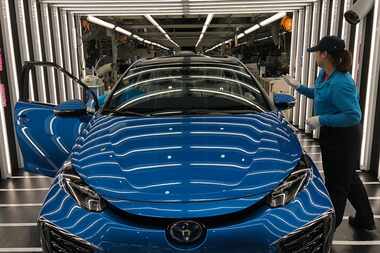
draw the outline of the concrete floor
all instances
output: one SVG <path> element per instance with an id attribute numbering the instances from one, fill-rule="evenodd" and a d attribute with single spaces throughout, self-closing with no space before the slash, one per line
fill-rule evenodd
<path id="1" fill-rule="evenodd" d="M 0 181 L 0 252 L 41 252 L 39 241 L 39 233 L 35 222 L 45 195 L 51 183 L 52 179 L 44 177 L 32 175 L 23 171 L 19 171 L 10 179 L 6 181 Z M 375 214 L 377 214 L 376 219 L 378 230 L 373 232 L 356 232 L 349 226 L 347 217 L 355 212 L 349 202 L 346 209 L 345 218 L 335 234 L 333 252 L 356 253 L 376 253 L 380 252 L 380 183 L 374 178 L 366 173 L 359 173 L 365 185 Z M 299 138 L 305 149 L 311 156 L 321 169 L 321 157 L 319 144 L 303 134 L 299 134 Z"/>

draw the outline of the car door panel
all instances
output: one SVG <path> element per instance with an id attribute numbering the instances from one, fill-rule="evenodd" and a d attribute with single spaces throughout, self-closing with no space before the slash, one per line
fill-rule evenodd
<path id="1" fill-rule="evenodd" d="M 79 116 L 58 116 L 54 114 L 54 105 L 24 102 L 18 102 L 15 109 L 16 113 L 15 126 L 20 147 L 24 160 L 24 169 L 30 172 L 36 173 L 49 176 L 54 176 L 63 163 L 68 157 L 74 144 L 76 139 L 81 131 L 91 118 L 87 115 Z"/>
<path id="2" fill-rule="evenodd" d="M 23 68 L 21 76 L 20 101 L 16 103 L 15 110 L 15 129 L 19 145 L 24 161 L 24 169 L 30 172 L 50 176 L 54 176 L 70 154 L 72 148 L 80 132 L 86 125 L 92 116 L 84 111 L 77 114 L 62 113 L 57 105 L 42 103 L 35 101 L 30 102 L 29 91 L 29 79 L 35 71 L 35 67 L 44 68 L 51 68 L 55 71 L 64 75 L 67 80 L 72 80 L 74 84 L 81 87 L 92 96 L 95 103 L 93 111 L 97 111 L 99 107 L 96 94 L 87 87 L 83 82 L 60 66 L 51 62 L 25 62 Z M 70 108 L 71 102 L 73 101 L 72 105 L 79 104 L 73 100 L 64 102 L 66 108 Z M 48 87 L 50 83 L 44 83 L 43 86 Z"/>

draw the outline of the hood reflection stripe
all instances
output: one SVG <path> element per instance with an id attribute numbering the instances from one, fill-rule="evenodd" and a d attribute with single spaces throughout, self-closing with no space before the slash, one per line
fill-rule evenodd
<path id="1" fill-rule="evenodd" d="M 250 168 L 252 166 L 241 166 L 233 164 L 221 163 L 190 163 L 190 166 L 205 166 L 210 167 L 208 166 L 219 167 L 230 167 L 242 169 L 246 170 Z"/>
<path id="2" fill-rule="evenodd" d="M 252 142 L 259 143 L 261 142 L 245 134 L 232 132 L 224 132 L 206 131 L 191 131 L 190 133 L 194 135 L 226 135 L 237 136 L 244 137 L 252 141 Z"/>
<path id="3" fill-rule="evenodd" d="M 235 126 L 246 127 L 252 129 L 261 134 L 264 133 L 269 134 L 282 139 L 288 142 L 291 140 L 277 133 L 270 131 L 265 130 L 261 130 L 254 126 L 249 124 L 239 123 L 220 122 L 202 121 L 204 122 L 190 122 L 191 124 L 198 125 L 216 125 L 231 126 Z"/>
<path id="4" fill-rule="evenodd" d="M 129 169 L 122 169 L 122 171 L 126 172 L 130 172 L 134 171 L 150 169 L 158 168 L 169 167 L 177 167 L 183 165 L 179 163 L 175 163 L 173 164 L 162 164 L 147 166 L 136 167 Z"/>
<path id="5" fill-rule="evenodd" d="M 116 156 L 125 157 L 133 153 L 143 152 L 150 151 L 159 151 L 166 150 L 181 149 L 184 147 L 180 146 L 170 146 L 168 147 L 158 147 L 152 148 L 138 149 L 129 151 L 123 154 L 115 154 Z"/>
<path id="6" fill-rule="evenodd" d="M 119 145 L 124 142 L 131 139 L 135 139 L 147 137 L 161 136 L 178 135 L 182 134 L 184 132 L 164 132 L 160 133 L 144 134 L 141 135 L 129 136 L 118 141 L 119 142 L 112 143 L 113 146 L 115 146 Z"/>
<path id="7" fill-rule="evenodd" d="M 215 149 L 232 150 L 241 151 L 241 152 L 252 155 L 258 153 L 258 151 L 264 150 L 269 151 L 277 152 L 281 152 L 280 149 L 272 148 L 268 148 L 260 147 L 255 150 L 257 151 L 248 151 L 242 148 L 237 147 L 219 146 L 190 146 L 190 148 L 195 149 Z"/>

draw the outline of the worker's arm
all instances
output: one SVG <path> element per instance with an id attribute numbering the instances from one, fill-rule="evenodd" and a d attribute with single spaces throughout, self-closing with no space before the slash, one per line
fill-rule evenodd
<path id="1" fill-rule="evenodd" d="M 313 99 L 314 97 L 314 88 L 309 88 L 304 85 L 300 85 L 296 90 L 301 94 L 304 95 L 309 98 Z"/>
<path id="2" fill-rule="evenodd" d="M 308 88 L 307 86 L 300 84 L 297 80 L 292 77 L 288 75 L 289 76 L 283 76 L 283 79 L 287 85 L 291 86 L 292 88 L 297 90 L 300 94 L 304 95 L 310 98 L 314 98 L 314 88 Z"/>
<path id="3" fill-rule="evenodd" d="M 304 95 L 309 98 L 314 99 L 315 89 L 316 88 L 308 88 L 307 86 L 300 84 L 297 88 L 296 90 L 301 94 Z M 318 74 L 318 76 L 316 82 L 317 84 L 319 81 L 324 76 L 324 72 L 323 69 L 321 69 Z"/>
<path id="4" fill-rule="evenodd" d="M 334 84 L 334 88 L 332 91 L 331 97 L 333 105 L 338 109 L 339 113 L 333 114 L 320 115 L 319 121 L 322 126 L 339 127 L 343 127 L 352 126 L 360 123 L 362 115 L 357 99 L 357 94 L 355 85 L 348 82 L 342 82 Z"/>

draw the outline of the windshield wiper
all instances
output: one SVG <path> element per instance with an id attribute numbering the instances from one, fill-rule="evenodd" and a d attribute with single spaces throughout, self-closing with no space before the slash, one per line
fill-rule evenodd
<path id="1" fill-rule="evenodd" d="M 170 115 L 215 115 L 236 114 L 240 114 L 257 113 L 258 111 L 250 109 L 246 109 L 242 110 L 243 109 L 236 110 L 238 109 L 233 110 L 213 109 L 186 109 L 184 110 L 180 110 L 176 111 L 172 110 L 155 112 L 150 113 L 151 116 Z"/>
<path id="2" fill-rule="evenodd" d="M 151 116 L 148 114 L 140 113 L 132 111 L 126 110 L 119 111 L 115 110 L 103 110 L 104 113 L 109 114 L 120 116 L 131 116 L 129 115 L 136 116 L 144 117 Z"/>

